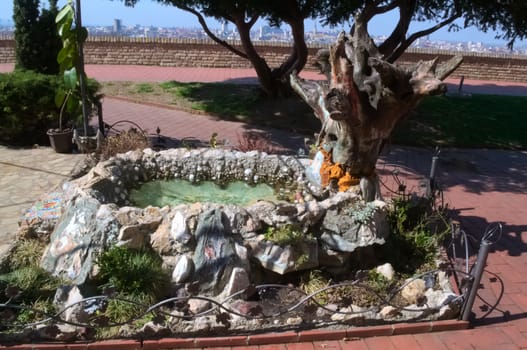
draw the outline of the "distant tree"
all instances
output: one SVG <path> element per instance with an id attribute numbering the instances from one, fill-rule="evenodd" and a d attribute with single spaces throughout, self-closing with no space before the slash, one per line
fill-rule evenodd
<path id="1" fill-rule="evenodd" d="M 36 56 L 38 51 L 36 48 L 35 35 L 37 31 L 37 27 L 39 12 L 39 0 L 14 0 L 13 14 L 13 18 L 15 26 L 15 43 L 16 41 L 15 52 L 16 60 L 15 67 L 18 69 L 32 69 L 37 66 L 38 61 L 40 58 Z"/>
<path id="2" fill-rule="evenodd" d="M 247 0 L 241 1 L 219 0 L 154 0 L 160 3 L 173 6 L 195 15 L 204 30 L 211 39 L 235 54 L 250 61 L 255 70 L 262 88 L 268 96 L 278 96 L 288 92 L 289 86 L 288 78 L 292 71 L 302 71 L 307 61 L 308 51 L 305 39 L 304 20 L 308 18 L 316 18 L 320 13 L 321 2 L 310 0 L 278 0 L 256 1 Z M 271 68 L 254 45 L 250 33 L 258 19 L 267 19 L 271 25 L 276 26 L 285 23 L 290 27 L 293 39 L 290 56 L 278 67 Z M 236 47 L 214 34 L 207 24 L 205 17 L 211 17 L 223 22 L 230 22 L 235 26 L 240 36 L 241 48 Z M 139 0 L 123 0 L 127 6 L 134 6 Z"/>
<path id="3" fill-rule="evenodd" d="M 49 1 L 49 8 L 40 10 L 40 0 L 14 0 L 14 8 L 13 17 L 15 25 L 15 51 L 16 61 L 15 65 L 16 69 L 33 70 L 41 73 L 50 74 L 57 74 L 59 66 L 56 60 L 57 54 L 61 46 L 61 42 L 58 36 L 55 23 L 55 17 L 58 12 L 56 0 Z"/>
<path id="4" fill-rule="evenodd" d="M 58 13 L 57 0 L 49 0 L 49 7 L 42 9 L 38 20 L 36 40 L 37 40 L 38 50 L 40 58 L 40 65 L 38 69 L 41 72 L 47 74 L 59 74 L 59 64 L 57 61 L 57 55 L 62 47 L 62 43 L 57 31 L 57 27 L 55 23 L 55 19 Z"/>

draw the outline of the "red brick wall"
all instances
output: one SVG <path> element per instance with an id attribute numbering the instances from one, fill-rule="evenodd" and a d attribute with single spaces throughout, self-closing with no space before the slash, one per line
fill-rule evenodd
<path id="1" fill-rule="evenodd" d="M 248 61 L 241 58 L 215 43 L 209 40 L 181 39 L 154 39 L 107 37 L 91 37 L 85 45 L 86 64 L 119 64 L 204 67 L 250 68 Z M 441 62 L 456 54 L 463 54 L 464 62 L 454 73 L 451 77 L 459 77 L 463 75 L 466 79 L 491 80 L 498 80 L 515 82 L 527 82 L 527 56 L 482 54 L 469 52 L 464 53 L 427 49 L 409 49 L 401 58 L 398 63 L 403 64 L 410 64 L 422 60 L 428 60 L 438 57 Z M 257 42 L 255 47 L 265 58 L 271 67 L 276 67 L 280 65 L 290 52 L 290 46 L 281 43 Z M 0 63 L 14 63 L 14 41 L 9 37 L 0 37 Z M 312 65 L 314 55 L 321 46 L 310 46 L 310 57 L 306 69 L 317 69 Z M 236 48 L 238 43 L 232 43 Z"/>

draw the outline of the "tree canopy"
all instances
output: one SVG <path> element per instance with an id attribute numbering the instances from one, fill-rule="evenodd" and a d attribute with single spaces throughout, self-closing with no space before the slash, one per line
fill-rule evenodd
<path id="1" fill-rule="evenodd" d="M 387 61 L 394 62 L 416 40 L 421 37 L 426 36 L 442 28 L 446 27 L 453 32 L 468 27 L 474 27 L 483 32 L 494 30 L 498 32 L 498 37 L 507 40 L 510 47 L 514 44 L 515 40 L 527 38 L 527 1 L 521 0 L 383 0 L 344 1 L 338 2 L 326 0 L 322 17 L 323 24 L 335 25 L 351 19 L 359 20 L 366 25 L 373 17 L 395 10 L 398 14 L 398 20 L 392 31 L 384 42 L 379 45 L 379 49 Z M 411 33 L 409 31 L 411 22 L 426 22 L 433 23 L 429 28 Z"/>
<path id="2" fill-rule="evenodd" d="M 319 17 L 323 2 L 311 0 L 278 0 L 256 1 L 247 0 L 241 1 L 219 0 L 198 1 L 192 0 L 155 0 L 166 5 L 171 5 L 195 15 L 209 37 L 235 54 L 250 61 L 256 72 L 263 90 L 270 96 L 276 96 L 284 93 L 284 86 L 288 86 L 288 76 L 294 71 L 302 71 L 307 61 L 308 51 L 305 39 L 304 21 L 308 18 L 314 18 Z M 279 67 L 270 67 L 254 45 L 250 35 L 253 27 L 259 19 L 267 19 L 271 25 L 287 24 L 291 29 L 293 40 L 290 54 Z M 235 46 L 219 37 L 208 27 L 205 17 L 210 17 L 222 22 L 231 22 L 236 28 L 240 38 L 240 46 Z M 123 0 L 127 6 L 134 6 L 139 0 Z"/>

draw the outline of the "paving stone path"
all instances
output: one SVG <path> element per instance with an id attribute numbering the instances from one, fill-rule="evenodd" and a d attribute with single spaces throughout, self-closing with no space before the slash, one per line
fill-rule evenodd
<path id="1" fill-rule="evenodd" d="M 25 213 L 41 196 L 58 188 L 66 180 L 70 178 L 71 171 L 82 161 L 85 156 L 78 154 L 57 154 L 49 147 L 41 147 L 29 149 L 14 149 L 0 146 L 0 261 L 5 257 L 11 245 L 14 241 L 19 222 Z"/>

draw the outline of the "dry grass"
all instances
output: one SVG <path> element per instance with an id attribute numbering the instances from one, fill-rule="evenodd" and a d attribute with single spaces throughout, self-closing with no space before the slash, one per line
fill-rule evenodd
<path id="1" fill-rule="evenodd" d="M 142 150 L 151 146 L 150 142 L 147 136 L 141 132 L 133 128 L 126 131 L 124 131 L 116 135 L 112 135 L 107 137 L 101 149 L 100 154 L 100 160 L 105 160 L 110 158 L 120 153 L 125 153 L 132 150 Z"/>
<path id="2" fill-rule="evenodd" d="M 238 142 L 234 149 L 242 152 L 257 151 L 269 153 L 273 153 L 273 144 L 270 138 L 267 134 L 261 132 L 251 131 L 245 131 L 242 135 L 238 135 Z"/>

